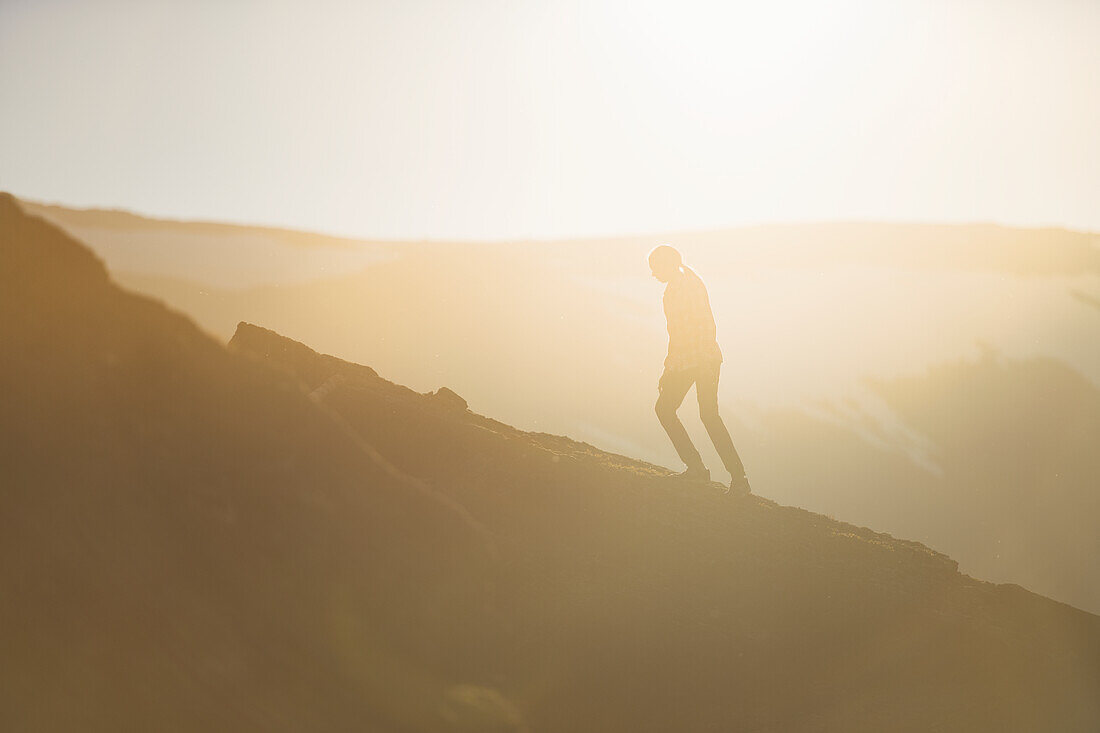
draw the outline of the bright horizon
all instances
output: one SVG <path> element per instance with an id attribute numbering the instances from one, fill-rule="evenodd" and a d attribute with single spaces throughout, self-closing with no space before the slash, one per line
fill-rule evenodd
<path id="1" fill-rule="evenodd" d="M 17 0 L 0 5 L 0 188 L 27 199 L 82 208 L 116 208 L 154 217 L 274 226 L 369 239 L 516 240 L 711 230 L 759 224 L 858 221 L 941 223 L 983 222 L 1100 231 L 1100 43 L 1100 4 L 1084 2 L 948 2 L 746 4 L 418 2 L 313 5 L 29 2 Z"/>

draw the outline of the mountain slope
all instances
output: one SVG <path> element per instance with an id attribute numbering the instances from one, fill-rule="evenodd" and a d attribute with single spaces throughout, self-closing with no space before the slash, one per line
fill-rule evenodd
<path id="1" fill-rule="evenodd" d="M 5 397 L 0 420 L 0 464 L 3 468 L 0 544 L 0 710 L 8 730 L 437 730 L 447 728 L 448 686 L 472 684 L 463 645 L 474 642 L 439 607 L 485 606 L 489 542 L 451 508 L 393 473 L 279 374 L 231 354 L 182 317 L 114 286 L 95 257 L 49 225 L 23 215 L 9 198 L 0 198 L 0 379 Z"/>
<path id="2" fill-rule="evenodd" d="M 663 469 L 559 437 L 522 431 L 388 382 L 370 372 L 249 324 L 240 324 L 230 345 L 290 372 L 397 465 L 441 487 L 483 521 L 506 559 L 500 598 L 524 653 L 507 675 L 512 684 L 538 669 L 538 696 L 522 684 L 503 686 L 512 698 L 533 704 L 532 716 L 556 730 L 605 729 L 629 710 L 630 729 L 721 729 L 732 718 L 748 729 L 874 730 L 989 729 L 1011 724 L 1038 731 L 1052 723 L 1086 730 L 1100 719 L 1090 688 L 1100 679 L 1099 619 L 1015 588 L 982 583 L 958 574 L 956 563 L 928 548 L 760 499 L 732 501 L 711 488 L 676 485 Z"/>
<path id="3" fill-rule="evenodd" d="M 1100 715 L 1100 619 L 1011 586 L 992 586 L 959 574 L 952 560 L 923 546 L 754 497 L 734 502 L 709 487 L 676 485 L 662 469 L 561 437 L 520 431 L 474 413 L 449 389 L 423 395 L 383 380 L 372 369 L 322 355 L 269 331 L 242 324 L 226 350 L 176 313 L 111 285 L 101 264 L 80 245 L 0 196 L 0 384 L 6 397 L 0 416 L 0 588 L 0 710 L 17 730 L 775 730 L 1094 730 Z"/>

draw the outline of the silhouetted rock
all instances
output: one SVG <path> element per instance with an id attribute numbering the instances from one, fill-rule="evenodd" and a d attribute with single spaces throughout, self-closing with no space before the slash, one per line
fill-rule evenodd
<path id="1" fill-rule="evenodd" d="M 445 408 L 462 411 L 468 409 L 468 404 L 466 400 L 450 389 L 446 387 L 441 387 L 430 395 L 436 402 Z"/>
<path id="2" fill-rule="evenodd" d="M 321 356 L 304 345 L 284 338 L 267 329 L 247 323 L 240 322 L 229 344 L 230 348 L 254 354 L 284 366 L 313 390 L 320 386 L 319 374 L 324 374 L 326 379 L 335 374 L 377 376 L 376 371 L 369 367 L 351 363 L 331 356 Z"/>

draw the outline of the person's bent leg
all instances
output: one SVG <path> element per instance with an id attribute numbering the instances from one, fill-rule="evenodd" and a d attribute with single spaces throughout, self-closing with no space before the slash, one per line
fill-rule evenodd
<path id="1" fill-rule="evenodd" d="M 655 406 L 655 411 L 659 420 L 669 437 L 680 458 L 689 469 L 699 469 L 704 467 L 700 454 L 690 439 L 685 428 L 676 414 L 694 380 L 693 372 L 681 372 L 667 373 L 661 380 L 662 388 Z"/>
<path id="2" fill-rule="evenodd" d="M 744 466 L 734 446 L 730 435 L 719 413 L 718 406 L 718 388 L 720 364 L 716 364 L 713 368 L 701 369 L 696 382 L 696 387 L 701 419 L 726 469 L 734 479 L 738 479 L 745 474 Z"/>

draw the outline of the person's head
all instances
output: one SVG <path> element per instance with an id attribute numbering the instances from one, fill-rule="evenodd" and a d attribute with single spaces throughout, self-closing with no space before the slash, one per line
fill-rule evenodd
<path id="1" fill-rule="evenodd" d="M 663 283 L 668 283 L 681 272 L 682 259 L 680 253 L 670 245 L 659 245 L 649 253 L 648 262 L 654 278 Z"/>

